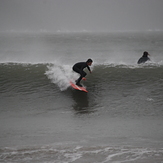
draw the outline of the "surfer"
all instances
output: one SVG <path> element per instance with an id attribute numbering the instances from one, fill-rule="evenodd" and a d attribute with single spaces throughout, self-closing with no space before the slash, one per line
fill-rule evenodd
<path id="1" fill-rule="evenodd" d="M 147 56 L 150 54 L 146 51 L 142 54 L 144 55 L 139 59 L 137 63 L 139 64 L 144 63 L 149 60 L 151 59 Z"/>
<path id="2" fill-rule="evenodd" d="M 76 81 L 76 85 L 80 86 L 81 88 L 82 86 L 80 83 L 80 82 L 84 76 L 85 77 L 87 75 L 86 72 L 83 71 L 83 69 L 87 67 L 87 68 L 91 74 L 90 66 L 89 68 L 90 65 L 91 67 L 93 60 L 91 59 L 89 59 L 85 62 L 79 62 L 77 63 L 72 67 L 73 71 L 74 71 L 80 74 L 80 76 Z"/>

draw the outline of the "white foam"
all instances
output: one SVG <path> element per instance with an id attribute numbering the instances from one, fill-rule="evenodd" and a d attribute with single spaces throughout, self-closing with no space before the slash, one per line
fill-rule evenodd
<path id="1" fill-rule="evenodd" d="M 72 71 L 72 67 L 70 65 L 66 65 L 54 64 L 55 65 L 48 66 L 48 69 L 45 74 L 46 74 L 48 78 L 52 81 L 52 83 L 56 84 L 60 89 L 62 91 L 66 90 L 70 85 L 70 81 L 73 81 L 78 78 L 78 75 Z"/>

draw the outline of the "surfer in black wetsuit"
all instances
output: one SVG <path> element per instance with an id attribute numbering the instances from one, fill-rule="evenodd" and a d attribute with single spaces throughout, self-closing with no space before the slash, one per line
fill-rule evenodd
<path id="1" fill-rule="evenodd" d="M 84 76 L 85 77 L 87 75 L 86 72 L 83 71 L 83 69 L 87 67 L 87 68 L 91 74 L 90 66 L 89 68 L 90 65 L 91 67 L 93 60 L 91 59 L 89 59 L 85 62 L 79 62 L 75 64 L 72 68 L 74 71 L 80 74 L 80 76 L 76 81 L 76 85 L 83 87 L 82 86 L 80 83 L 80 82 Z"/>
<path id="2" fill-rule="evenodd" d="M 149 53 L 145 51 L 143 54 L 143 56 L 139 59 L 137 63 L 139 64 L 144 63 L 149 60 L 151 59 L 148 57 Z"/>

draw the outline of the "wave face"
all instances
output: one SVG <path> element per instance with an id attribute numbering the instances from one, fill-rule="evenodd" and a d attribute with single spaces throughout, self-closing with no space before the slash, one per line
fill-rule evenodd
<path id="1" fill-rule="evenodd" d="M 132 99 L 136 106 L 140 105 L 140 102 L 147 101 L 153 101 L 154 107 L 158 107 L 162 106 L 162 90 L 162 86 L 163 77 L 162 79 L 163 66 L 161 65 L 150 64 L 138 66 L 118 65 L 109 64 L 111 65 L 96 65 L 92 68 L 94 73 L 90 74 L 86 69 L 87 75 L 87 80 L 81 83 L 87 88 L 89 92 L 94 94 L 94 95 L 102 106 L 108 105 L 112 101 L 118 99 L 119 103 L 125 104 L 126 102 L 133 107 L 133 103 L 129 103 Z M 7 64 L 0 64 L 0 72 L 1 88 L 0 93 L 5 95 L 8 94 L 34 94 L 41 91 L 45 96 L 47 92 L 52 92 L 57 95 L 60 91 L 65 91 L 70 89 L 69 81 L 74 81 L 78 78 L 78 74 L 72 71 L 71 65 L 51 64 L 16 64 L 11 63 Z M 151 109 L 151 104 L 147 102 L 147 104 Z M 55 89 L 55 93 L 53 92 Z M 62 95 L 60 98 L 62 99 Z M 54 89 L 51 88 L 54 87 Z"/>

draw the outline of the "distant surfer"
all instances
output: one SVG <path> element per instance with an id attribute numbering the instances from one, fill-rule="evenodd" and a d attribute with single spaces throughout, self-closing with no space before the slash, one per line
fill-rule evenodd
<path id="1" fill-rule="evenodd" d="M 149 54 L 146 50 L 143 54 L 143 56 L 139 59 L 137 63 L 139 64 L 144 63 L 149 60 L 150 60 L 149 56 L 148 58 Z"/>
<path id="2" fill-rule="evenodd" d="M 80 86 L 81 88 L 82 86 L 80 83 L 80 82 L 84 76 L 85 77 L 87 75 L 86 72 L 83 71 L 83 69 L 87 67 L 87 68 L 91 74 L 90 66 L 89 68 L 90 65 L 91 67 L 93 60 L 91 59 L 89 59 L 85 62 L 79 62 L 77 63 L 72 67 L 73 71 L 74 71 L 80 74 L 80 76 L 76 81 L 76 85 Z"/>

